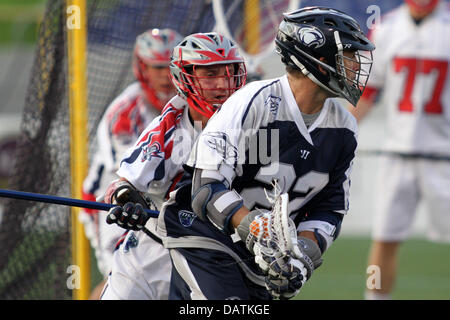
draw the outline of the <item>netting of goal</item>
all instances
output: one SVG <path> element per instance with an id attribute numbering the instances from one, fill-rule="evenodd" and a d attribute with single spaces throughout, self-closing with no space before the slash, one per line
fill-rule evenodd
<path id="1" fill-rule="evenodd" d="M 15 163 L 9 182 L 9 189 L 61 196 L 71 196 L 69 111 L 68 100 L 66 2 L 62 0 L 52 0 L 47 3 L 44 17 L 40 23 L 38 40 L 21 123 L 21 133 L 16 151 Z M 150 28 L 172 28 L 185 35 L 195 32 L 211 31 L 215 23 L 210 1 L 196 0 L 169 0 L 159 1 L 137 0 L 87 0 L 88 44 L 87 52 L 88 104 L 88 133 L 90 140 L 89 151 L 95 148 L 94 135 L 101 116 L 107 106 L 133 79 L 131 67 L 131 54 L 136 36 Z M 67 269 L 71 264 L 71 231 L 70 208 L 64 206 L 6 199 L 0 226 L 0 299 L 72 299 L 72 293 L 67 284 L 68 274 Z"/>

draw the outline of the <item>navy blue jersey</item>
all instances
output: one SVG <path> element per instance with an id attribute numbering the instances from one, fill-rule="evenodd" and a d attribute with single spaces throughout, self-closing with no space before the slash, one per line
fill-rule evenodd
<path id="1" fill-rule="evenodd" d="M 273 187 L 272 183 L 275 178 L 281 191 L 289 194 L 289 209 L 291 218 L 296 222 L 298 231 L 311 230 L 327 235 L 326 243 L 336 238 L 343 215 L 347 212 L 351 170 L 356 147 L 356 121 L 345 108 L 332 99 L 327 100 L 315 121 L 307 128 L 285 76 L 277 79 L 254 82 L 234 93 L 211 119 L 196 141 L 187 164 L 189 168 L 177 191 L 172 193 L 162 209 L 158 221 L 158 233 L 163 240 L 165 247 L 171 249 L 171 256 L 174 269 L 171 286 L 171 298 L 176 299 L 271 299 L 264 285 L 264 276 L 255 263 L 254 257 L 236 234 L 229 235 L 221 231 L 209 219 L 201 219 L 192 211 L 190 174 L 195 169 L 201 169 L 201 176 L 221 181 L 228 187 L 235 190 L 243 199 L 246 207 L 251 210 L 255 208 L 271 208 L 265 193 L 270 194 Z M 213 203 L 217 211 L 228 206 L 226 193 Z"/>
<path id="2" fill-rule="evenodd" d="M 270 209 L 270 205 L 265 196 L 264 189 L 268 191 L 272 190 L 272 180 L 277 180 L 283 192 L 288 192 L 290 201 L 289 206 L 291 217 L 298 223 L 313 220 L 329 229 L 329 234 L 339 227 L 343 215 L 347 213 L 351 170 L 357 144 L 356 133 L 356 121 L 345 108 L 334 99 L 327 99 L 316 121 L 307 129 L 288 83 L 287 76 L 276 79 L 254 82 L 237 92 L 225 102 L 220 111 L 210 120 L 195 144 L 188 163 L 192 167 L 214 172 L 220 173 L 243 198 L 245 206 L 251 210 L 257 207 Z"/>

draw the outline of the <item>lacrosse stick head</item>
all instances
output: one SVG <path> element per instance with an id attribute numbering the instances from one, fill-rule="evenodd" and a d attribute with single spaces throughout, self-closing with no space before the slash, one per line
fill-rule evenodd
<path id="1" fill-rule="evenodd" d="M 297 236 L 295 224 L 289 217 L 289 212 L 288 207 L 289 197 L 287 193 L 282 193 L 277 183 L 273 182 L 273 191 L 269 192 L 265 191 L 266 196 L 272 207 L 272 211 L 260 210 L 259 214 L 255 216 L 250 226 L 250 232 L 251 236 L 246 239 L 246 245 L 253 243 L 252 249 L 255 255 L 255 261 L 263 271 L 267 271 L 271 276 L 276 277 L 292 275 L 293 269 L 291 262 L 293 256 L 298 257 L 298 250 L 296 250 Z"/>
<path id="2" fill-rule="evenodd" d="M 272 210 L 270 212 L 270 217 L 268 220 L 272 223 L 267 227 L 270 228 L 269 233 L 272 237 L 271 241 L 276 244 L 280 252 L 290 252 L 293 248 L 293 244 L 297 242 L 297 236 L 295 224 L 293 222 L 289 217 L 288 205 L 289 201 L 289 195 L 286 193 L 282 193 L 277 181 L 273 181 L 273 191 L 271 195 L 265 189 L 266 198 L 272 206 Z"/>

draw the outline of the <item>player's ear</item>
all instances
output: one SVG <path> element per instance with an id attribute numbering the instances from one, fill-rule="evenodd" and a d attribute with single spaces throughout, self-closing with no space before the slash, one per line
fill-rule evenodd
<path id="1" fill-rule="evenodd" d="M 327 72 L 320 64 L 318 67 L 319 71 L 325 75 L 327 74 Z M 327 62 L 326 58 L 322 57 L 319 60 L 324 63 L 326 64 Z"/>

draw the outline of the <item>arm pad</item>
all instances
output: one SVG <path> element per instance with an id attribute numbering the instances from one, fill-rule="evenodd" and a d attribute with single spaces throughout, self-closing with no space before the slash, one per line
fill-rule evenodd
<path id="1" fill-rule="evenodd" d="M 236 191 L 228 189 L 223 182 L 210 178 L 206 179 L 201 177 L 201 171 L 203 170 L 195 169 L 192 187 L 192 210 L 204 221 L 210 221 L 213 225 L 226 234 L 232 234 L 234 230 L 230 227 L 229 222 L 232 216 L 237 210 L 243 206 L 243 199 Z"/>

